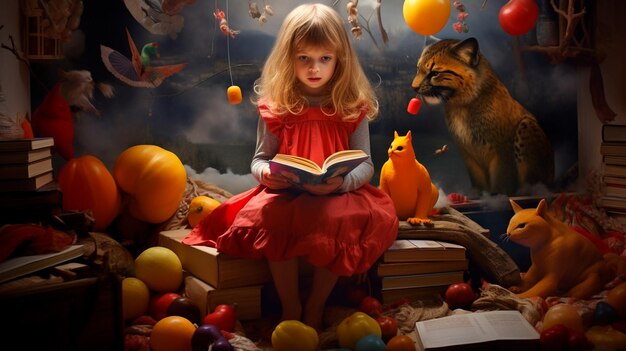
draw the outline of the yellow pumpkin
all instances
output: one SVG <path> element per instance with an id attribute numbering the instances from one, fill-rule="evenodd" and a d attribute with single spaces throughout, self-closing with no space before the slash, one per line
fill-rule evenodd
<path id="1" fill-rule="evenodd" d="M 121 198 L 119 190 L 113 177 L 106 167 L 97 157 L 90 155 L 85 155 L 80 157 L 71 159 L 60 169 L 58 177 L 58 183 L 63 195 L 62 205 L 64 210 L 69 211 L 77 210 L 80 211 L 91 210 L 95 222 L 93 229 L 97 231 L 102 231 L 109 226 L 119 213 L 121 206 Z"/>
<path id="2" fill-rule="evenodd" d="M 220 202 L 208 196 L 200 195 L 193 198 L 189 205 L 187 216 L 188 223 L 191 227 L 195 227 L 199 222 L 210 214 L 214 209 L 220 205 Z"/>
<path id="3" fill-rule="evenodd" d="M 152 145 L 136 145 L 127 149 L 120 154 L 115 163 L 113 175 L 117 183 L 128 198 L 126 202 L 131 216 L 142 221 L 155 224 L 164 222 L 176 212 L 182 199 L 186 185 L 186 172 L 180 159 L 173 153 L 158 146 Z"/>

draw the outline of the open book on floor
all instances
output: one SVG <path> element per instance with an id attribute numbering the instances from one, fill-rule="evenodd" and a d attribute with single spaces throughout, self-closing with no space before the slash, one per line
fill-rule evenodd
<path id="1" fill-rule="evenodd" d="M 277 154 L 274 158 L 269 161 L 271 172 L 275 174 L 281 174 L 287 177 L 292 183 L 297 185 L 306 184 L 319 184 L 324 182 L 324 180 L 330 177 L 347 174 L 370 157 L 361 150 L 343 150 L 330 155 L 325 161 L 321 167 L 311 160 L 298 156 L 282 154 Z"/>
<path id="2" fill-rule="evenodd" d="M 417 341 L 421 344 L 423 351 L 464 350 L 535 350 L 539 348 L 539 334 L 517 309 L 507 311 L 494 311 L 458 314 L 449 316 L 416 322 Z"/>

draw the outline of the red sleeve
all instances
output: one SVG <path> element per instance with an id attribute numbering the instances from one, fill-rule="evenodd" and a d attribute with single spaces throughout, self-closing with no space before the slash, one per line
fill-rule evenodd
<path id="1" fill-rule="evenodd" d="M 268 130 L 273 134 L 279 136 L 283 128 L 283 122 L 281 118 L 270 111 L 270 109 L 268 105 L 261 101 L 258 105 L 258 111 L 261 117 L 265 122 Z"/>

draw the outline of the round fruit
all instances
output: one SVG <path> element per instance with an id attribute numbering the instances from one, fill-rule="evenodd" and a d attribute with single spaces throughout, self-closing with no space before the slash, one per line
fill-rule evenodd
<path id="1" fill-rule="evenodd" d="M 155 246 L 145 250 L 136 258 L 135 263 L 136 277 L 144 281 L 151 290 L 158 292 L 169 292 L 178 290 L 182 282 L 183 276 L 182 265 L 180 260 L 176 254 L 171 250 L 165 247 Z"/>
<path id="2" fill-rule="evenodd" d="M 416 351 L 415 345 L 415 341 L 410 337 L 406 335 L 396 335 L 388 341 L 387 346 L 387 351 Z"/>
<path id="3" fill-rule="evenodd" d="M 618 313 L 620 317 L 626 319 L 626 282 L 624 282 L 619 284 L 612 289 L 608 292 L 606 297 L 607 299 L 607 303 L 611 305 Z"/>
<path id="4" fill-rule="evenodd" d="M 476 298 L 476 294 L 470 285 L 466 283 L 455 283 L 457 284 L 452 284 L 446 289 L 444 297 L 446 302 L 449 306 L 450 309 L 465 308 L 469 307 L 473 303 Z"/>
<path id="5" fill-rule="evenodd" d="M 171 305 L 177 298 L 181 297 L 181 295 L 177 293 L 170 292 L 166 293 L 159 293 L 154 295 L 150 298 L 149 307 L 148 311 L 150 316 L 151 316 L 157 321 L 164 318 L 169 315 L 168 310 Z"/>
<path id="6" fill-rule="evenodd" d="M 199 307 L 188 297 L 184 296 L 180 296 L 172 301 L 167 309 L 167 315 L 170 316 L 175 315 L 185 317 L 193 323 L 198 324 L 201 322 L 201 313 Z"/>
<path id="7" fill-rule="evenodd" d="M 188 222 L 191 227 L 195 227 L 199 222 L 210 214 L 214 209 L 220 205 L 220 202 L 210 197 L 201 195 L 193 198 L 190 203 L 188 212 L 187 217 Z"/>
<path id="8" fill-rule="evenodd" d="M 579 331 L 583 331 L 583 323 L 582 318 L 579 314 L 576 308 L 572 305 L 562 303 L 553 306 L 549 308 L 544 317 L 543 324 L 543 330 L 548 329 L 555 325 L 561 324 L 566 327 L 572 330 Z"/>
<path id="9" fill-rule="evenodd" d="M 192 338 L 196 328 L 190 321 L 183 317 L 177 316 L 169 316 L 162 319 L 155 324 L 150 335 L 150 346 L 153 351 L 192 351 Z"/>
<path id="10" fill-rule="evenodd" d="M 148 308 L 150 294 L 148 286 L 142 281 L 134 277 L 127 277 L 122 280 L 122 300 L 123 316 L 124 320 L 132 320 L 145 314 Z"/>

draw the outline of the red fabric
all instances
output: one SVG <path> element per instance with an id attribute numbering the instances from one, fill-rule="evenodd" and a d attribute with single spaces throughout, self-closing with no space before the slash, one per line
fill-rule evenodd
<path id="1" fill-rule="evenodd" d="M 214 246 L 220 251 L 231 255 L 252 258 L 265 258 L 269 260 L 282 260 L 303 256 L 314 266 L 324 267 L 336 274 L 345 276 L 365 272 L 394 241 L 397 234 L 398 221 L 392 201 L 384 192 L 367 184 L 353 192 L 318 196 L 303 192 L 287 190 L 272 190 L 261 185 L 227 200 L 197 225 L 183 241 L 185 244 Z M 326 116 L 317 108 L 310 108 L 305 114 L 298 116 L 277 117 L 271 114 L 265 105 L 259 105 L 259 111 L 270 131 L 278 136 L 280 141 L 279 152 L 307 157 L 321 164 L 326 157 L 334 152 L 347 149 L 350 134 L 354 131 L 364 116 L 353 122 L 344 122 L 334 116 Z"/>
<path id="2" fill-rule="evenodd" d="M 54 150 L 57 152 L 66 160 L 74 158 L 74 150 L 73 146 L 74 136 L 74 127 L 70 107 L 66 100 L 60 93 L 60 84 L 56 84 L 33 114 L 31 123 L 33 132 L 35 137 L 53 137 L 54 141 Z"/>

